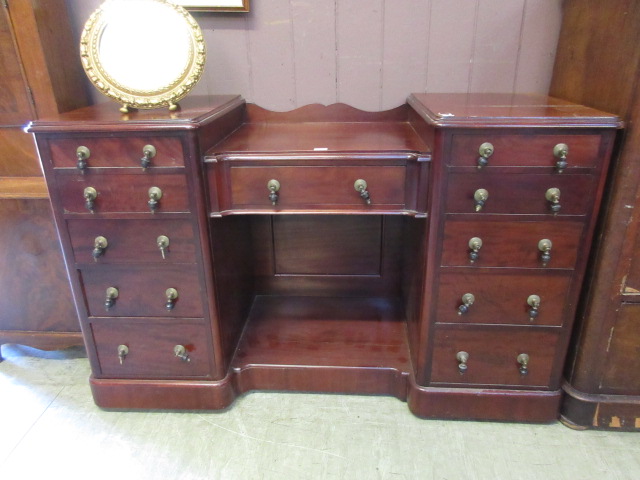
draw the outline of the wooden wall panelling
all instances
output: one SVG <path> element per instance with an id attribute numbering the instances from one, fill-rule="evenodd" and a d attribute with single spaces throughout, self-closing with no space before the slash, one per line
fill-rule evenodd
<path id="1" fill-rule="evenodd" d="M 193 13 L 204 32 L 208 49 L 207 68 L 194 93 L 201 94 L 241 94 L 250 102 L 271 110 L 285 111 L 313 103 L 329 104 L 343 102 L 365 110 L 384 110 L 403 104 L 408 92 L 518 92 L 547 93 L 560 24 L 560 0 L 361 0 L 306 1 L 292 0 L 273 0 L 269 2 L 256 2 L 248 14 Z M 66 0 L 72 13 L 77 33 L 101 0 Z M 104 101 L 96 91 L 93 95 L 95 101 Z"/>
<path id="2" fill-rule="evenodd" d="M 563 6 L 563 22 L 549 94 L 618 114 L 627 124 L 620 138 L 618 155 L 609 176 L 608 192 L 601 218 L 599 241 L 592 253 L 591 284 L 584 290 L 571 352 L 565 370 L 563 419 L 569 425 L 585 428 L 639 429 L 640 393 L 638 389 L 636 361 L 640 347 L 640 333 L 634 326 L 640 313 L 636 305 L 625 304 L 626 300 L 635 300 L 622 293 L 633 260 L 638 254 L 635 244 L 638 223 L 640 167 L 637 160 L 640 143 L 640 66 L 640 3 L 630 0 L 614 0 L 607 2 L 592 0 L 566 0 Z"/>

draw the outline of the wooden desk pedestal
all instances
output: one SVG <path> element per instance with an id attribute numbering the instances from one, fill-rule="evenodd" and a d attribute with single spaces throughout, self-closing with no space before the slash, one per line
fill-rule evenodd
<path id="1" fill-rule="evenodd" d="M 119 115 L 113 105 L 95 106 L 32 125 L 44 167 L 92 367 L 91 383 L 97 404 L 107 408 L 219 409 L 227 406 L 242 392 L 259 389 L 394 395 L 419 416 L 545 422 L 558 417 L 559 381 L 617 122 L 614 116 L 546 97 L 438 95 L 411 95 L 407 104 L 387 112 L 365 113 L 343 105 L 305 107 L 288 113 L 271 113 L 232 97 L 190 98 L 178 114 L 156 111 Z M 84 162 L 77 163 L 78 147 L 85 147 Z"/>

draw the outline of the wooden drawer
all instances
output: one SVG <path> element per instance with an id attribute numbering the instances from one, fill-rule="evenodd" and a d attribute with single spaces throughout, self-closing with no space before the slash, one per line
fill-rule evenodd
<path id="1" fill-rule="evenodd" d="M 89 316 L 137 316 L 199 317 L 203 317 L 202 291 L 195 265 L 170 265 L 159 267 L 105 266 L 99 266 L 81 269 L 80 274 L 83 283 L 86 303 Z M 167 299 L 165 291 L 170 288 L 176 289 L 179 295 L 172 310 L 166 308 Z M 105 308 L 106 293 L 109 287 L 115 287 L 118 291 L 118 295 L 110 309 Z"/>
<path id="2" fill-rule="evenodd" d="M 164 220 L 124 220 L 86 219 L 67 219 L 67 226 L 71 241 L 75 263 L 145 263 L 149 262 L 184 263 L 196 263 L 196 243 L 191 221 L 178 219 Z M 98 257 L 94 259 L 93 255 L 95 239 L 100 236 L 104 237 L 107 241 L 107 246 Z M 166 236 L 169 240 L 169 246 L 165 251 L 164 259 L 158 244 L 158 236 Z"/>
<path id="3" fill-rule="evenodd" d="M 124 378 L 129 377 L 171 378 L 178 377 L 201 377 L 210 375 L 210 363 L 208 350 L 209 336 L 201 321 L 195 321 L 150 319 L 146 320 L 122 318 L 124 319 L 94 319 L 91 323 L 91 332 L 98 359 L 100 376 Z M 175 345 L 182 345 L 185 349 L 188 361 L 181 359 L 174 354 Z M 120 363 L 119 349 L 121 345 L 126 346 L 127 352 Z"/>
<path id="4" fill-rule="evenodd" d="M 471 173 L 451 173 L 447 190 L 445 212 L 450 213 L 474 213 L 475 209 L 474 193 L 479 189 L 485 189 L 489 195 L 484 205 L 478 214 L 488 213 L 509 214 L 547 214 L 552 215 L 551 204 L 544 196 L 549 188 L 556 188 L 560 190 L 559 215 L 586 215 L 592 210 L 596 189 L 596 177 L 590 175 L 526 174 L 493 174 L 485 169 Z"/>
<path id="5" fill-rule="evenodd" d="M 583 223 L 578 221 L 521 221 L 515 222 L 494 220 L 486 221 L 469 221 L 449 220 L 445 223 L 441 266 L 502 267 L 529 268 L 574 269 L 578 256 L 578 252 L 582 251 L 580 243 L 583 230 Z M 552 241 L 551 259 L 544 268 L 538 244 L 541 239 L 548 239 Z M 469 258 L 469 240 L 474 237 L 482 239 L 482 246 L 479 252 L 479 258 L 472 264 Z"/>
<path id="6" fill-rule="evenodd" d="M 184 165 L 183 151 L 180 137 L 158 137 L 154 136 L 142 137 L 124 137 L 80 137 L 53 139 L 49 140 L 49 147 L 53 164 L 57 168 L 77 168 L 77 148 L 83 146 L 89 149 L 90 155 L 86 160 L 87 168 L 100 167 L 131 167 L 140 169 L 144 146 L 150 145 L 156 148 L 156 153 L 146 171 L 153 171 L 153 167 L 180 167 Z"/>
<path id="7" fill-rule="evenodd" d="M 162 192 L 162 196 L 158 203 L 156 213 L 183 212 L 189 212 L 189 206 L 186 179 L 183 175 L 123 174 L 101 175 L 97 176 L 77 174 L 58 174 L 55 179 L 61 196 L 61 202 L 65 213 L 90 213 L 85 204 L 84 191 L 86 187 L 93 187 L 97 192 L 97 196 L 94 202 L 94 213 L 124 213 L 128 212 L 143 213 L 151 213 L 148 203 L 149 199 L 149 189 L 154 186 L 160 188 Z"/>
<path id="8" fill-rule="evenodd" d="M 406 170 L 404 166 L 346 166 L 342 167 L 326 166 L 291 166 L 255 167 L 248 166 L 230 168 L 231 190 L 231 208 L 263 208 L 272 209 L 295 208 L 338 208 L 346 206 L 359 209 L 366 208 L 374 210 L 381 207 L 385 209 L 403 209 L 405 205 L 405 196 Z M 367 190 L 370 194 L 371 204 L 367 205 L 360 195 L 354 188 L 354 182 L 359 179 L 364 179 L 367 183 Z M 280 184 L 277 205 L 272 206 L 266 184 L 272 179 L 276 179 Z"/>
<path id="9" fill-rule="evenodd" d="M 462 166 L 477 167 L 477 162 L 479 155 L 479 148 L 483 143 L 488 142 L 494 146 L 494 152 L 489 158 L 487 168 L 493 166 L 516 166 L 549 167 L 555 169 L 557 159 L 553 153 L 555 145 L 563 143 L 569 147 L 567 172 L 576 167 L 594 168 L 599 163 L 601 135 L 577 134 L 542 135 L 538 134 L 502 134 L 486 131 L 484 132 L 460 134 L 453 135 L 448 164 L 454 166 Z"/>
<path id="10" fill-rule="evenodd" d="M 498 324 L 562 326 L 567 299 L 572 277 L 563 272 L 552 274 L 545 272 L 524 274 L 501 270 L 489 269 L 478 270 L 460 269 L 454 272 L 443 269 L 440 275 L 437 299 L 436 322 L 449 323 Z M 529 295 L 537 295 L 540 299 L 540 304 L 537 310 L 537 315 L 532 321 L 529 312 L 533 309 L 527 302 Z M 470 292 L 474 297 L 474 301 L 465 313 L 459 314 L 459 308 L 462 304 L 462 296 Z"/>
<path id="11" fill-rule="evenodd" d="M 457 328 L 437 328 L 434 343 L 431 382 L 435 383 L 501 386 L 515 386 L 548 387 L 551 380 L 558 337 L 556 333 L 537 328 L 533 329 L 495 327 L 477 328 L 467 326 L 463 329 Z M 461 374 L 457 357 L 458 352 L 468 352 L 467 369 Z M 521 353 L 529 356 L 526 375 L 520 372 L 520 365 L 517 359 Z"/>

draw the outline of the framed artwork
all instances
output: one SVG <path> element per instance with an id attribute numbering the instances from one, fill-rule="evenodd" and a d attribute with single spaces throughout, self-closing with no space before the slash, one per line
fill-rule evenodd
<path id="1" fill-rule="evenodd" d="M 182 6 L 188 10 L 205 12 L 209 11 L 214 12 L 248 12 L 250 7 L 249 4 L 249 0 L 170 0 L 176 4 Z"/>

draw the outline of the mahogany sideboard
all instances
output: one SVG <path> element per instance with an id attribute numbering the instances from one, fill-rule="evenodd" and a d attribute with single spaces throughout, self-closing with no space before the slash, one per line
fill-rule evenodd
<path id="1" fill-rule="evenodd" d="M 640 431 L 640 222 L 638 216 L 640 209 L 640 127 L 640 3 L 627 0 L 612 0 L 605 2 L 594 0 L 566 0 L 563 4 L 563 20 L 551 85 L 552 94 L 617 114 L 624 120 L 626 126 L 617 147 L 611 172 L 591 268 L 592 273 L 578 311 L 577 324 L 568 359 L 563 387 L 565 394 L 562 409 L 562 421 L 572 427 Z"/>
<path id="2" fill-rule="evenodd" d="M 233 96 L 186 99 L 177 113 L 154 110 L 120 114 L 112 103 L 89 107 L 31 124 L 39 150 L 92 369 L 91 384 L 95 402 L 105 408 L 220 409 L 244 392 L 259 389 L 392 395 L 407 402 L 412 412 L 423 417 L 545 422 L 557 419 L 561 397 L 560 380 L 616 130 L 621 126 L 618 117 L 554 98 L 522 95 L 413 94 L 404 105 L 388 112 L 366 113 L 344 105 L 310 106 L 284 113 L 269 112 Z"/>

